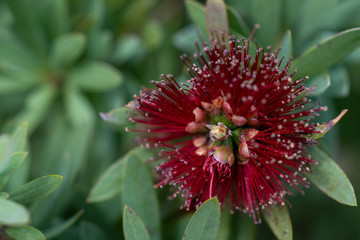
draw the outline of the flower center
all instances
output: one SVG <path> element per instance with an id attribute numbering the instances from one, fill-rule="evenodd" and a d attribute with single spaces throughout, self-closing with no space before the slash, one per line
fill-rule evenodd
<path id="1" fill-rule="evenodd" d="M 210 130 L 210 134 L 209 132 L 210 138 L 214 141 L 221 141 L 226 139 L 231 135 L 231 131 L 221 122 L 217 122 L 219 123 L 216 125 L 207 125 L 207 126 Z"/>

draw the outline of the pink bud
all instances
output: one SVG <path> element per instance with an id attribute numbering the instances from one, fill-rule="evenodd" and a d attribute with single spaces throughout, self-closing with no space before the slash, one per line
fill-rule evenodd
<path id="1" fill-rule="evenodd" d="M 234 114 L 231 118 L 231 120 L 236 124 L 234 125 L 240 126 L 244 126 L 247 122 L 247 121 L 244 117 L 235 115 Z"/>
<path id="2" fill-rule="evenodd" d="M 205 125 L 202 123 L 191 122 L 186 126 L 185 131 L 189 133 L 200 133 L 206 131 Z"/>
<path id="3" fill-rule="evenodd" d="M 201 108 L 197 107 L 193 110 L 193 114 L 195 115 L 195 122 L 199 122 L 198 123 L 202 122 L 206 120 L 206 115 L 205 113 Z"/>

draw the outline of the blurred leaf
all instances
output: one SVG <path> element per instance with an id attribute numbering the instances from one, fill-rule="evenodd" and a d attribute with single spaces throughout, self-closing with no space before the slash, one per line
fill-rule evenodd
<path id="1" fill-rule="evenodd" d="M 12 227 L 6 228 L 5 233 L 9 236 L 14 240 L 46 240 L 44 235 L 37 229 L 33 227 L 29 226 L 22 226 L 20 227 Z"/>
<path id="2" fill-rule="evenodd" d="M 5 168 L 10 161 L 10 157 L 13 152 L 14 144 L 13 140 L 10 136 L 6 135 L 1 135 L 0 138 L 0 172 Z"/>
<path id="3" fill-rule="evenodd" d="M 84 212 L 84 210 L 79 210 L 75 215 L 68 219 L 56 225 L 50 229 L 43 231 L 44 235 L 45 235 L 47 240 L 53 239 L 54 238 L 58 236 L 69 228 L 81 217 Z"/>
<path id="4" fill-rule="evenodd" d="M 107 113 L 100 113 L 100 115 L 102 118 L 104 120 L 109 123 L 114 124 L 118 126 L 123 126 L 129 124 L 128 114 L 129 108 L 125 107 L 121 107 L 116 109 L 115 109 Z"/>
<path id="5" fill-rule="evenodd" d="M 125 207 L 123 213 L 123 229 L 125 237 L 125 239 L 130 240 L 143 240 L 150 239 L 149 233 L 147 231 L 146 227 L 140 217 L 129 207 L 125 205 Z"/>
<path id="6" fill-rule="evenodd" d="M 101 30 L 95 35 L 93 37 L 94 40 L 88 44 L 88 51 L 89 57 L 93 60 L 105 60 L 110 57 L 109 56 L 112 50 L 113 38 L 113 32 L 105 30 Z"/>
<path id="7" fill-rule="evenodd" d="M 41 9 L 41 13 L 44 15 L 43 20 L 44 18 L 44 23 L 47 28 L 49 33 L 52 38 L 55 38 L 60 35 L 66 32 L 70 29 L 70 23 L 71 25 L 69 13 L 68 1 L 64 0 L 45 0 L 47 1 L 43 1 L 44 5 L 43 9 Z"/>
<path id="8" fill-rule="evenodd" d="M 325 72 L 320 75 L 313 77 L 306 81 L 306 85 L 310 87 L 310 88 L 314 86 L 315 86 L 315 88 L 309 95 L 310 97 L 317 96 L 321 95 L 322 94 L 329 88 L 331 84 L 330 75 L 326 72 Z"/>
<path id="9" fill-rule="evenodd" d="M 103 232 L 98 226 L 91 222 L 85 221 L 81 221 L 80 224 L 79 228 L 80 240 L 105 240 L 107 239 Z"/>
<path id="10" fill-rule="evenodd" d="M 27 155 L 27 153 L 25 152 L 17 152 L 12 155 L 11 155 L 10 159 L 8 163 L 5 167 L 0 169 L 0 190 L 4 188 L 8 182 L 10 178 L 19 167 L 20 167 L 24 160 Z"/>
<path id="11" fill-rule="evenodd" d="M 0 76 L 0 95 L 4 95 L 5 96 L 14 94 L 22 92 L 30 87 L 33 84 L 28 84 L 25 82 L 19 81 L 15 79 L 10 78 L 5 76 Z"/>
<path id="12" fill-rule="evenodd" d="M 15 226 L 24 225 L 29 223 L 30 221 L 30 215 L 26 208 L 23 206 L 17 203 L 10 200 L 2 199 L 0 197 L 0 225 Z"/>
<path id="13" fill-rule="evenodd" d="M 356 198 L 353 187 L 347 177 L 343 171 L 330 156 L 318 147 L 311 147 L 310 154 L 314 160 L 320 163 L 316 166 L 311 167 L 312 173 L 306 175 L 309 180 L 323 192 L 330 197 L 339 202 L 346 205 L 353 206 L 357 206 Z"/>
<path id="14" fill-rule="evenodd" d="M 256 226 L 254 223 L 253 219 L 252 219 L 245 215 L 241 214 L 235 214 L 233 215 L 232 216 L 233 220 L 232 221 L 232 229 L 234 237 L 235 240 L 255 240 L 256 238 Z"/>
<path id="15" fill-rule="evenodd" d="M 218 234 L 220 222 L 220 207 L 217 197 L 206 200 L 200 207 L 199 207 L 192 217 L 186 228 L 184 235 L 182 239 L 185 240 L 190 239 L 207 240 L 216 239 Z"/>
<path id="16" fill-rule="evenodd" d="M 85 90 L 97 92 L 107 91 L 117 87 L 122 83 L 122 74 L 116 69 L 110 65 L 106 63 L 100 62 L 89 62 L 87 63 L 75 68 L 71 73 L 69 77 L 69 81 L 73 84 L 82 88 Z"/>
<path id="17" fill-rule="evenodd" d="M 144 163 L 143 163 L 135 156 L 131 154 L 128 159 L 126 166 L 124 181 L 124 187 L 123 191 L 127 194 L 122 194 L 123 203 L 127 205 L 133 209 L 141 218 L 149 229 L 151 239 L 160 239 L 160 222 L 159 207 L 158 202 L 152 182 L 151 177 Z"/>
<path id="18" fill-rule="evenodd" d="M 217 238 L 218 239 L 222 239 L 227 240 L 225 239 L 230 239 L 231 233 L 231 217 L 230 210 L 228 209 L 224 209 L 221 213 L 220 223 L 219 232 Z"/>
<path id="19" fill-rule="evenodd" d="M 72 65 L 75 61 L 77 61 L 83 52 L 86 44 L 86 38 L 84 34 L 80 33 L 67 33 L 57 37 L 55 40 L 52 51 L 50 57 L 50 62 L 55 66 L 60 66 L 60 67 Z"/>
<path id="20" fill-rule="evenodd" d="M 230 32 L 231 34 L 231 30 L 239 33 L 244 36 L 248 36 L 250 31 L 248 27 L 244 21 L 234 8 L 230 7 L 231 6 L 226 6 L 227 15 L 230 29 L 231 29 Z"/>
<path id="21" fill-rule="evenodd" d="M 25 150 L 25 145 L 28 132 L 28 125 L 25 121 L 24 123 L 20 124 L 12 134 L 12 138 L 14 141 L 14 152 L 23 151 Z"/>
<path id="22" fill-rule="evenodd" d="M 164 31 L 163 27 L 160 22 L 154 19 L 150 19 L 144 26 L 142 33 L 144 41 L 148 49 L 153 50 L 159 47 L 162 43 L 165 37 L 164 35 Z"/>
<path id="23" fill-rule="evenodd" d="M 176 32 L 172 37 L 172 41 L 174 46 L 179 50 L 185 53 L 190 54 L 197 52 L 197 47 L 196 49 L 195 41 L 198 37 L 198 36 L 196 32 L 196 26 L 194 25 L 188 25 Z"/>
<path id="24" fill-rule="evenodd" d="M 347 97 L 350 93 L 350 80 L 349 75 L 345 67 L 334 67 L 336 68 L 332 68 L 329 72 L 331 80 L 331 85 L 327 91 L 326 90 L 327 95 L 330 95 L 336 97 Z"/>
<path id="25" fill-rule="evenodd" d="M 66 114 L 70 121 L 73 126 L 74 127 L 81 126 L 92 125 L 94 121 L 94 111 L 91 105 L 85 96 L 81 93 L 75 90 L 73 92 L 70 88 L 70 90 L 66 91 L 65 100 Z"/>
<path id="26" fill-rule="evenodd" d="M 314 130 L 320 133 L 314 133 L 309 136 L 313 139 L 317 139 L 323 137 L 329 130 L 333 128 L 336 123 L 345 115 L 348 110 L 346 109 L 344 110 L 342 110 L 342 111 L 336 118 L 332 120 L 328 123 L 321 124 L 317 126 L 316 126 Z"/>
<path id="27" fill-rule="evenodd" d="M 104 201 L 110 199 L 122 191 L 121 190 L 123 184 L 126 165 L 128 156 L 126 155 L 114 163 L 101 175 L 99 179 L 96 183 L 91 190 L 86 202 L 92 203 Z"/>
<path id="28" fill-rule="evenodd" d="M 283 56 L 284 58 L 280 66 L 283 68 L 285 67 L 287 63 L 293 55 L 292 36 L 291 32 L 289 29 L 284 35 L 281 42 L 281 50 L 278 55 L 278 59 L 281 59 Z"/>
<path id="29" fill-rule="evenodd" d="M 328 39 L 323 41 L 317 45 L 312 47 L 295 60 L 294 61 L 290 71 L 294 70 L 296 67 L 300 71 L 294 75 L 297 77 L 303 77 L 307 75 L 311 77 L 321 73 L 326 70 L 333 65 L 337 63 L 343 59 L 360 45 L 360 28 L 353 28 L 337 34 L 332 37 Z"/>
<path id="30" fill-rule="evenodd" d="M 35 10 L 34 6 L 32 5 L 31 1 L 27 0 L 19 0 L 15 1 L 9 0 L 5 0 L 6 3 L 11 11 L 15 21 L 15 28 L 23 38 L 27 41 L 37 54 L 44 56 L 45 52 L 47 46 L 44 32 L 41 26 L 38 15 Z"/>
<path id="31" fill-rule="evenodd" d="M 225 34 L 224 35 L 226 39 L 229 34 L 229 30 L 227 12 L 226 6 L 223 0 L 207 0 L 206 5 L 206 23 L 208 35 L 211 36 L 213 35 L 215 31 L 221 34 Z M 225 41 L 227 44 L 227 39 Z"/>
<path id="32" fill-rule="evenodd" d="M 43 119 L 47 113 L 48 108 L 50 107 L 55 96 L 56 92 L 54 88 L 46 85 L 39 88 L 30 94 L 27 98 L 25 107 L 16 117 L 18 123 L 28 122 L 29 130 L 30 134 L 34 129 L 35 130 L 38 125 Z"/>
<path id="33" fill-rule="evenodd" d="M 206 36 L 207 34 L 207 27 L 205 13 L 205 7 L 201 4 L 193 0 L 186 0 L 185 2 L 185 6 L 190 18 L 197 26 L 203 34 L 204 35 Z"/>
<path id="34" fill-rule="evenodd" d="M 291 240 L 293 236 L 293 232 L 292 227 L 290 216 L 288 210 L 286 206 L 273 206 L 272 208 L 266 209 L 262 211 L 264 218 L 270 228 L 276 237 L 280 240 Z"/>
<path id="35" fill-rule="evenodd" d="M 0 192 L 0 198 L 3 199 L 8 199 L 9 198 L 9 194 L 6 192 Z"/>
<path id="36" fill-rule="evenodd" d="M 251 14 L 254 19 L 255 23 L 260 25 L 260 28 L 256 32 L 255 36 L 257 36 L 257 40 L 265 47 L 269 45 L 273 45 L 276 39 L 280 29 L 281 13 L 281 0 L 275 0 L 271 1 L 265 0 L 251 0 L 251 8 L 252 14 Z"/>
<path id="37" fill-rule="evenodd" d="M 139 36 L 134 34 L 130 34 L 132 35 L 128 35 L 122 36 L 116 41 L 111 60 L 117 64 L 122 64 L 137 58 L 141 55 L 144 50 L 144 47 L 142 42 Z"/>
<path id="38" fill-rule="evenodd" d="M 28 204 L 42 199 L 46 197 L 54 191 L 58 187 L 64 177 L 57 175 L 47 175 L 49 176 L 45 176 L 31 180 L 33 181 L 27 183 L 21 187 L 10 193 L 10 199 L 19 203 L 24 204 Z"/>

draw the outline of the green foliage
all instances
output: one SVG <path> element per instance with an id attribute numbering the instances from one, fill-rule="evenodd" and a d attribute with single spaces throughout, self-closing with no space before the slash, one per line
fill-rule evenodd
<path id="1" fill-rule="evenodd" d="M 125 239 L 138 240 L 146 240 L 150 239 L 149 233 L 148 233 L 144 224 L 140 217 L 130 208 L 126 205 L 123 212 L 123 224 Z"/>
<path id="2" fill-rule="evenodd" d="M 292 239 L 293 235 L 292 226 L 290 216 L 288 210 L 286 206 L 275 206 L 271 208 L 264 210 L 263 213 L 264 218 L 270 228 L 276 237 L 281 240 L 288 240 Z"/>

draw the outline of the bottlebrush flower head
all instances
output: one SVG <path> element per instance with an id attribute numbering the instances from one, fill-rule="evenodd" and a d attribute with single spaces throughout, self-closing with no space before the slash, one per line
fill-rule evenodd
<path id="1" fill-rule="evenodd" d="M 180 194 L 185 200 L 184 206 L 188 209 L 192 206 L 197 206 L 213 196 L 217 196 L 220 202 L 228 201 L 232 208 L 241 210 L 253 217 L 256 222 L 260 220 L 258 211 L 274 204 L 284 205 L 287 201 L 283 196 L 292 194 L 292 188 L 302 192 L 300 186 L 308 187 L 308 183 L 301 173 L 310 171 L 308 165 L 316 162 L 306 153 L 306 146 L 317 143 L 310 136 L 319 132 L 312 121 L 315 115 L 324 108 L 312 105 L 306 97 L 315 88 L 306 88 L 303 83 L 304 79 L 293 79 L 294 72 L 289 72 L 290 60 L 283 68 L 279 67 L 284 59 L 277 59 L 278 51 L 272 52 L 270 48 L 256 50 L 255 56 L 249 56 L 249 41 L 240 40 L 230 37 L 229 44 L 214 40 L 208 45 L 203 42 L 203 50 L 196 53 L 192 62 L 186 55 L 181 57 L 187 67 L 191 77 L 186 84 L 180 84 L 171 76 L 161 76 L 161 80 L 151 82 L 156 88 L 142 90 L 128 106 L 132 111 L 131 120 L 137 123 L 137 129 L 129 130 L 139 132 L 139 141 L 147 147 L 166 147 L 159 155 L 165 160 L 157 167 L 161 180 L 156 186 L 173 185 L 176 189 L 174 195 Z"/>

